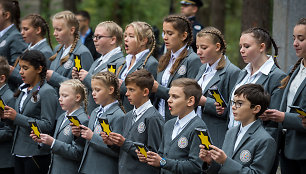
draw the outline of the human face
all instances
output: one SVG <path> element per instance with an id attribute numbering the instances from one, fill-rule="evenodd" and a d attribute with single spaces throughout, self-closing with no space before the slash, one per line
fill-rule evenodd
<path id="1" fill-rule="evenodd" d="M 63 85 L 60 86 L 59 92 L 60 98 L 59 96 L 59 101 L 60 105 L 63 110 L 68 112 L 68 114 L 69 114 L 80 107 L 80 98 L 81 98 L 80 94 L 76 94 L 75 91 L 72 86 L 63 84 Z"/>
<path id="2" fill-rule="evenodd" d="M 184 34 L 179 33 L 179 31 L 173 28 L 173 24 L 169 22 L 164 22 L 163 25 L 163 29 L 164 37 L 163 37 L 167 50 L 171 50 L 175 53 L 177 51 L 182 47 L 185 45 L 184 40 L 185 40 L 187 36 L 187 32 L 183 33 Z"/>
<path id="3" fill-rule="evenodd" d="M 134 107 L 138 108 L 147 101 L 148 97 L 148 91 L 147 93 L 146 89 L 142 89 L 139 87 L 134 83 L 128 83 L 130 84 L 126 85 L 127 90 L 126 95 L 130 104 L 136 106 Z"/>
<path id="4" fill-rule="evenodd" d="M 197 37 L 196 41 L 197 53 L 200 58 L 202 64 L 203 64 L 207 63 L 211 65 L 216 62 L 221 55 L 220 50 L 220 44 L 214 44 L 209 36 L 204 36 L 202 37 Z"/>
<path id="5" fill-rule="evenodd" d="M 30 19 L 26 19 L 21 22 L 21 33 L 23 38 L 25 42 L 30 44 L 31 42 L 33 46 L 34 45 L 38 42 L 38 40 L 37 42 L 39 34 L 40 33 L 38 29 L 34 28 L 31 24 L 31 20 Z"/>
<path id="6" fill-rule="evenodd" d="M 296 55 L 298 58 L 302 58 L 306 59 L 306 25 L 304 25 L 300 24 L 302 25 L 297 25 L 294 27 L 293 36 L 293 45 L 295 49 L 296 53 Z"/>
<path id="7" fill-rule="evenodd" d="M 92 94 L 93 98 L 96 103 L 97 104 L 103 106 L 103 107 L 113 102 L 114 100 L 112 94 L 113 96 L 114 89 L 111 85 L 111 87 L 107 87 L 104 83 L 96 79 L 92 79 L 91 83 L 92 87 Z"/>
<path id="8" fill-rule="evenodd" d="M 190 98 L 186 98 L 185 94 L 183 90 L 183 87 L 172 86 L 169 91 L 169 97 L 167 101 L 171 115 L 176 116 L 178 116 L 180 119 L 187 115 L 190 111 Z"/>
<path id="9" fill-rule="evenodd" d="M 187 17 L 190 17 L 195 16 L 195 15 L 197 11 L 197 7 L 193 5 L 191 5 L 181 4 L 181 14 Z"/>
<path id="10" fill-rule="evenodd" d="M 251 33 L 246 33 L 248 34 L 243 34 L 240 38 L 240 44 L 239 42 L 240 48 L 240 53 L 242 57 L 244 62 L 247 63 L 253 63 L 257 61 L 261 56 L 262 52 L 264 51 L 261 46 L 257 41 L 252 35 Z"/>
<path id="11" fill-rule="evenodd" d="M 73 43 L 74 37 L 73 32 L 74 34 L 75 28 L 73 27 L 68 27 L 66 23 L 67 23 L 67 21 L 63 19 L 54 19 L 52 23 L 53 24 L 54 32 L 53 34 L 56 39 L 56 40 L 59 44 L 63 44 L 68 47 L 69 46 Z"/>
<path id="12" fill-rule="evenodd" d="M 33 68 L 35 67 L 31 65 L 30 62 L 22 60 L 20 60 L 19 63 L 20 67 L 20 71 L 19 72 L 21 76 L 23 81 L 25 84 L 29 84 L 32 88 L 33 87 L 41 80 L 40 74 L 42 70 L 42 69 L 41 65 L 38 69 Z"/>
<path id="13" fill-rule="evenodd" d="M 239 108 L 234 105 L 231 106 L 233 111 L 234 118 L 236 121 L 240 121 L 242 124 L 242 126 L 248 125 L 250 123 L 256 120 L 256 118 L 255 116 L 258 112 L 256 107 L 251 105 L 250 101 L 249 101 L 242 95 L 239 96 L 235 95 L 234 98 L 234 102 L 236 102 L 238 106 L 239 104 L 240 106 Z"/>
<path id="14" fill-rule="evenodd" d="M 76 17 L 79 23 L 80 31 L 83 32 L 83 31 L 86 32 L 85 30 L 89 27 L 89 21 L 81 15 L 76 15 Z"/>
<path id="15" fill-rule="evenodd" d="M 112 44 L 113 46 L 115 42 L 114 39 L 104 27 L 97 27 L 95 31 L 94 36 L 98 36 L 93 39 L 96 50 L 103 55 L 107 54 L 108 52 L 112 50 Z M 96 38 L 100 36 L 102 38 Z"/>
<path id="16" fill-rule="evenodd" d="M 124 37 L 125 47 L 126 53 L 129 54 L 135 55 L 139 52 L 138 45 L 134 29 L 132 26 L 128 26 L 130 27 L 127 27 L 124 33 Z"/>

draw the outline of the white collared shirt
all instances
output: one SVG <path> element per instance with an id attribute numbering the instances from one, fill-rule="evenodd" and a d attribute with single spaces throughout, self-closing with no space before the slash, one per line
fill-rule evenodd
<path id="1" fill-rule="evenodd" d="M 274 64 L 274 62 L 272 56 L 269 56 L 269 59 L 260 67 L 258 71 L 257 71 L 252 75 L 251 76 L 252 70 L 252 68 L 250 63 L 244 68 L 247 72 L 247 74 L 244 78 L 240 83 L 236 85 L 231 95 L 231 100 L 233 100 L 234 96 L 234 92 L 241 86 L 245 84 L 255 84 L 262 74 L 268 75 L 272 68 Z M 239 125 L 240 122 L 235 120 L 234 119 L 233 111 L 231 106 L 229 106 L 230 108 L 230 114 L 229 116 L 230 120 L 228 126 L 229 129 L 235 126 Z"/>
<path id="2" fill-rule="evenodd" d="M 46 38 L 45 38 L 41 40 L 34 45 L 32 47 L 32 42 L 30 45 L 29 43 L 28 50 L 32 50 L 39 45 L 45 41 L 46 41 Z"/>
<path id="3" fill-rule="evenodd" d="M 210 66 L 207 62 L 207 64 L 206 68 L 203 74 L 199 80 L 198 83 L 201 86 L 202 90 L 202 94 L 204 94 L 204 91 L 206 87 L 210 81 L 214 76 L 217 71 L 216 67 L 217 67 L 218 64 L 221 59 L 220 57 L 214 64 Z M 197 111 L 198 112 L 196 112 L 199 117 L 201 117 L 202 113 L 202 106 L 198 106 Z"/>
<path id="4" fill-rule="evenodd" d="M 72 46 L 72 44 L 68 47 L 66 49 L 64 45 L 62 49 L 63 49 L 63 54 L 61 55 L 61 59 L 62 59 L 67 55 L 68 55 Z"/>
<path id="5" fill-rule="evenodd" d="M 184 118 L 179 119 L 179 118 L 178 116 L 174 125 L 174 128 L 172 134 L 172 140 L 181 132 L 194 117 L 196 117 L 196 114 L 194 110 L 193 109 L 190 113 L 183 117 Z"/>
<path id="6" fill-rule="evenodd" d="M 133 57 L 134 56 L 130 54 L 126 56 L 126 67 L 123 72 L 120 79 L 125 80 L 126 77 L 129 72 L 134 66 L 144 55 L 150 51 L 151 50 L 147 49 L 135 55 L 136 59 L 133 65 L 130 65 Z"/>
<path id="7" fill-rule="evenodd" d="M 171 74 L 170 71 L 175 61 L 179 56 L 184 49 L 187 45 L 184 45 L 183 47 L 178 50 L 178 51 L 174 53 L 171 50 L 171 57 L 167 66 L 164 72 L 161 80 L 161 84 L 159 84 L 165 87 L 168 85 L 168 82 Z M 163 99 L 160 99 L 160 101 L 158 105 L 158 110 L 160 114 L 161 114 L 164 119 L 165 119 L 165 102 L 167 102 Z"/>
<path id="8" fill-rule="evenodd" d="M 290 85 L 289 90 L 287 97 L 287 107 L 286 112 L 290 112 L 290 107 L 288 106 L 291 106 L 296 93 L 301 84 L 304 80 L 306 76 L 306 68 L 303 64 L 303 60 L 300 65 L 300 67 L 299 71 L 296 75 L 292 81 Z"/>
<path id="9" fill-rule="evenodd" d="M 241 123 L 240 125 L 240 129 L 237 135 L 237 138 L 235 143 L 234 150 L 235 152 L 235 150 L 243 137 L 247 131 L 256 120 L 254 121 L 251 123 L 250 123 L 247 125 L 243 127 Z"/>
<path id="10" fill-rule="evenodd" d="M 115 48 L 106 54 L 105 55 L 101 55 L 101 56 L 98 60 L 100 63 L 96 66 L 94 70 L 95 70 L 103 64 L 105 63 L 114 55 L 121 52 L 121 48 L 119 47 L 117 47 Z"/>
<path id="11" fill-rule="evenodd" d="M 5 84 L 4 84 L 4 85 L 0 87 L 0 92 L 4 87 L 5 86 L 7 85 Z"/>
<path id="12" fill-rule="evenodd" d="M 20 91 L 24 92 L 19 105 L 19 110 L 21 113 L 22 107 L 23 109 L 23 104 L 24 102 L 31 90 L 28 90 L 28 88 L 25 88 Z M 23 83 L 22 85 L 24 85 Z"/>
<path id="13" fill-rule="evenodd" d="M 141 117 L 147 110 L 148 109 L 152 107 L 153 107 L 153 106 L 150 100 L 149 100 L 146 102 L 138 108 L 136 109 L 134 105 L 133 113 L 137 114 L 136 115 L 135 123 L 140 117 L 141 119 Z"/>
<path id="14" fill-rule="evenodd" d="M 96 111 L 97 115 L 95 122 L 94 126 L 95 125 L 97 125 L 98 120 L 98 116 L 99 112 L 102 112 L 102 114 L 107 111 L 110 107 L 116 103 L 118 103 L 117 99 L 116 101 L 113 102 L 103 107 L 104 106 L 100 105 L 98 110 Z"/>
<path id="15" fill-rule="evenodd" d="M 11 24 L 11 25 L 1 31 L 0 32 L 0 39 L 11 27 L 15 24 Z"/>

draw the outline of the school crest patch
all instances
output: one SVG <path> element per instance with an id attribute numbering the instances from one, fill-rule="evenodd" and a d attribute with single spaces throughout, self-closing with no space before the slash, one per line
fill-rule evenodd
<path id="1" fill-rule="evenodd" d="M 6 40 L 4 40 L 0 43 L 0 47 L 1 47 L 5 46 L 6 42 Z"/>
<path id="2" fill-rule="evenodd" d="M 184 75 L 186 72 L 186 67 L 187 66 L 183 65 L 179 68 L 178 73 L 180 75 Z"/>
<path id="3" fill-rule="evenodd" d="M 98 134 L 99 136 L 102 131 L 102 129 L 99 123 L 95 128 L 94 131 L 94 133 Z"/>
<path id="4" fill-rule="evenodd" d="M 183 149 L 184 148 L 188 146 L 188 139 L 186 137 L 182 137 L 178 140 L 178 144 L 179 148 Z"/>
<path id="5" fill-rule="evenodd" d="M 69 69 L 72 68 L 73 64 L 72 60 L 68 59 L 70 60 L 66 60 L 68 61 L 63 64 L 63 65 L 65 69 Z"/>
<path id="6" fill-rule="evenodd" d="M 38 93 L 36 96 L 36 100 L 35 102 L 33 95 L 31 98 L 31 102 L 33 103 L 37 103 L 40 99 L 40 95 Z"/>
<path id="7" fill-rule="evenodd" d="M 146 127 L 144 122 L 140 122 L 137 129 L 140 134 L 144 132 L 146 128 Z"/>
<path id="8" fill-rule="evenodd" d="M 64 135 L 66 136 L 70 135 L 71 131 L 71 126 L 69 125 L 67 125 L 63 131 Z"/>
<path id="9" fill-rule="evenodd" d="M 246 163 L 250 161 L 252 157 L 252 156 L 250 152 L 251 151 L 246 150 L 242 150 L 244 151 L 241 151 L 240 156 L 240 160 L 244 163 Z"/>

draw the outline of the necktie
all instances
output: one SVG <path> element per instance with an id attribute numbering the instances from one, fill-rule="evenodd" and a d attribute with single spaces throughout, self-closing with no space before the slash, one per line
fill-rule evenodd
<path id="1" fill-rule="evenodd" d="M 133 111 L 132 114 L 132 126 L 136 121 L 137 115 L 135 111 Z"/>
<path id="2" fill-rule="evenodd" d="M 94 133 L 100 134 L 100 133 L 102 130 L 98 120 L 98 118 L 102 118 L 103 112 L 104 114 L 104 109 L 101 107 L 98 112 L 95 123 Z"/>

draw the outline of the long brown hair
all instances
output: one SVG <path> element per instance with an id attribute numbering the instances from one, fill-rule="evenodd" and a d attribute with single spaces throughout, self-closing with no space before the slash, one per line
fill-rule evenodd
<path id="1" fill-rule="evenodd" d="M 301 63 L 303 59 L 304 58 L 299 58 L 299 59 L 294 66 L 289 74 L 283 79 L 282 79 L 280 88 L 282 89 L 286 87 L 293 73 L 296 69 Z M 304 25 L 306 28 L 306 18 L 301 18 L 295 26 L 300 25 Z M 305 57 L 304 59 L 306 59 Z"/>
<path id="2" fill-rule="evenodd" d="M 179 32 L 181 34 L 187 32 L 187 36 L 185 40 L 182 42 L 187 45 L 175 61 L 170 71 L 171 75 L 172 74 L 175 72 L 182 61 L 182 60 L 186 58 L 188 51 L 188 47 L 191 43 L 193 38 L 192 33 L 192 26 L 190 22 L 186 17 L 178 15 L 170 15 L 165 18 L 163 22 L 171 23 L 173 28 Z M 160 72 L 164 70 L 168 66 L 171 56 L 171 50 L 168 50 L 166 54 L 160 57 L 158 67 L 158 72 Z"/>

